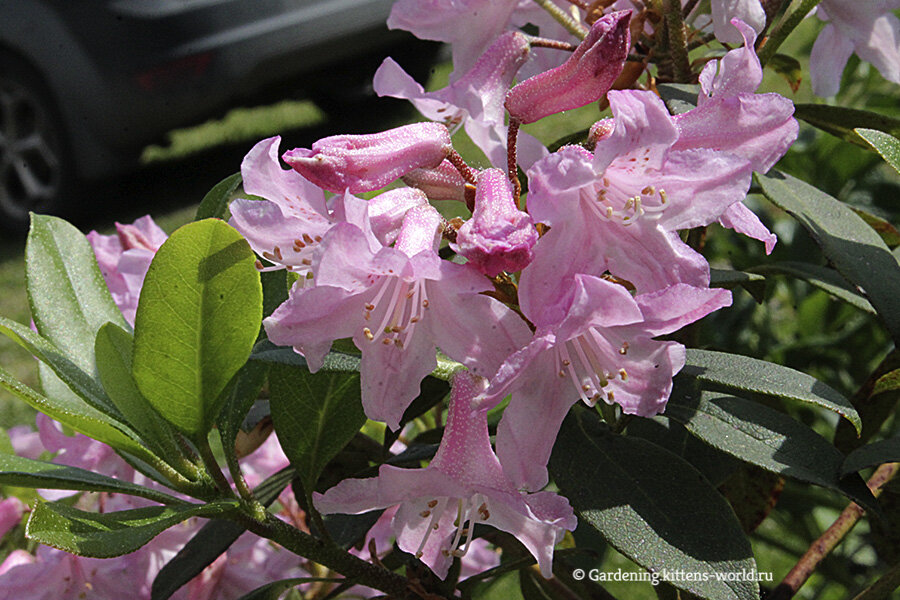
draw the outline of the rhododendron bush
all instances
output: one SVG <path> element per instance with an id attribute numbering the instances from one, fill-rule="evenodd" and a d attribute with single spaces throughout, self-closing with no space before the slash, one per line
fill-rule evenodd
<path id="1" fill-rule="evenodd" d="M 454 67 L 447 86 L 429 92 L 390 58 L 373 74 L 376 93 L 411 101 L 422 120 L 384 131 L 326 136 L 303 148 L 283 148 L 279 136 L 259 141 L 234 175 L 207 194 L 194 221 L 167 235 L 148 217 L 88 236 L 56 217 L 34 215 L 26 249 L 26 276 L 33 326 L 0 318 L 0 330 L 40 360 L 42 390 L 31 389 L 0 369 L 0 385 L 39 411 L 37 427 L 10 430 L 11 451 L 0 455 L 1 515 L 5 532 L 24 521 L 27 540 L 0 565 L 0 598 L 165 598 L 510 597 L 493 584 L 512 579 L 524 598 L 611 598 L 602 581 L 604 555 L 612 547 L 665 598 L 742 599 L 791 597 L 862 515 L 885 532 L 891 507 L 876 498 L 897 469 L 900 447 L 890 435 L 898 378 L 891 344 L 900 338 L 900 235 L 886 219 L 851 206 L 775 166 L 798 139 L 799 117 L 900 167 L 900 122 L 883 115 L 831 105 L 795 105 L 790 98 L 763 89 L 764 67 L 790 78 L 809 77 L 817 95 L 835 95 L 847 60 L 869 62 L 887 82 L 900 83 L 900 3 L 888 1 L 397 0 L 388 25 L 449 44 Z M 753 301 L 773 303 L 786 278 L 801 293 L 865 320 L 877 360 L 840 380 L 729 351 L 755 329 Z M 847 508 L 790 571 L 764 578 L 748 536 L 766 519 L 787 479 L 825 489 L 799 511 L 814 511 L 819 498 Z M 812 10 L 824 24 L 806 66 L 778 49 Z M 900 581 L 897 565 L 871 568 L 861 598 L 887 598 Z M 800 237 L 805 229 L 818 249 L 777 261 L 779 236 Z M 597 118 L 589 129 L 566 128 L 568 111 L 593 105 Z M 552 116 L 560 143 L 543 142 L 525 130 Z M 756 264 L 731 264 L 729 246 L 753 247 Z M 811 349 L 824 355 L 843 338 L 823 336 Z M 482 151 L 469 157 L 463 135 Z"/>

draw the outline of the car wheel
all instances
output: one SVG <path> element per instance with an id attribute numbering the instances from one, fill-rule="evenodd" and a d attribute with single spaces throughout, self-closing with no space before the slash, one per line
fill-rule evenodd
<path id="1" fill-rule="evenodd" d="M 3 53 L 0 57 L 0 226 L 12 230 L 25 230 L 29 222 L 29 212 L 54 212 L 59 210 L 63 196 L 73 192 L 74 182 L 73 165 L 67 161 L 65 131 L 50 93 L 40 79 L 24 63 Z"/>

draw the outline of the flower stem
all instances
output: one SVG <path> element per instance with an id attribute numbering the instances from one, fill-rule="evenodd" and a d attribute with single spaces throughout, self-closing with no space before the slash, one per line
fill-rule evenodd
<path id="1" fill-rule="evenodd" d="M 508 170 L 508 177 L 514 188 L 513 195 L 516 205 L 519 205 L 521 193 L 521 183 L 518 176 L 517 147 L 517 142 L 518 132 L 521 124 L 519 120 L 511 116 L 508 128 L 507 150 Z"/>
<path id="2" fill-rule="evenodd" d="M 666 20 L 670 55 L 672 60 L 675 80 L 676 83 L 691 83 L 692 77 L 684 26 L 681 3 L 677 0 L 662 0 L 662 9 Z"/>
<path id="3" fill-rule="evenodd" d="M 855 503 L 850 503 L 826 531 L 814 542 L 770 595 L 768 600 L 786 600 L 793 597 L 810 576 L 819 564 L 843 539 L 853 528 L 865 511 Z M 866 484 L 876 497 L 880 494 L 884 485 L 895 476 L 900 468 L 900 463 L 885 463 L 878 468 Z"/>
<path id="4" fill-rule="evenodd" d="M 793 0 L 778 23 L 772 28 L 770 33 L 758 44 L 757 52 L 761 65 L 764 66 L 776 53 L 778 49 L 788 36 L 799 24 L 806 15 L 818 4 L 821 0 Z"/>
<path id="5" fill-rule="evenodd" d="M 251 531 L 261 536 L 276 542 L 288 550 L 325 566 L 359 583 L 379 590 L 393 597 L 403 598 L 408 585 L 407 578 L 357 558 L 338 547 L 317 539 L 295 528 L 269 513 L 264 521 L 249 519 L 244 524 Z"/>
<path id="6" fill-rule="evenodd" d="M 225 478 L 209 444 L 208 439 L 204 436 L 199 436 L 194 442 L 206 468 L 220 492 L 229 497 L 234 497 L 234 493 L 230 485 Z"/>
<path id="7" fill-rule="evenodd" d="M 587 29 L 577 22 L 570 16 L 556 5 L 550 0 L 535 0 L 533 1 L 545 10 L 568 31 L 583 41 L 587 35 Z"/>

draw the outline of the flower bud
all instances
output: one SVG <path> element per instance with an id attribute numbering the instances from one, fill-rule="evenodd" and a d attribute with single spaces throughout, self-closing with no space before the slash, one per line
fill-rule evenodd
<path id="1" fill-rule="evenodd" d="M 586 37 L 567 61 L 558 67 L 541 73 L 518 84 L 510 90 L 505 104 L 510 116 L 523 123 L 531 123 L 549 115 L 580 107 L 600 99 L 610 88 L 623 69 L 630 45 L 629 20 L 632 12 L 627 10 L 612 13 L 597 20 Z"/>
<path id="2" fill-rule="evenodd" d="M 326 190 L 338 193 L 348 190 L 353 194 L 379 189 L 414 169 L 439 165 L 451 149 L 451 138 L 446 126 L 436 123 L 417 123 L 374 134 L 360 135 L 340 135 L 323 138 L 315 142 L 311 149 L 299 148 L 286 152 L 283 157 L 284 161 L 311 182 Z"/>
<path id="3" fill-rule="evenodd" d="M 430 200 L 454 200 L 462 202 L 466 202 L 466 181 L 455 166 L 449 160 L 445 160 L 433 168 L 426 168 L 416 169 L 403 176 L 403 180 L 408 186 L 416 188 L 424 192 Z"/>
<path id="4" fill-rule="evenodd" d="M 498 169 L 490 169 L 480 172 L 476 188 L 475 207 L 472 218 L 462 225 L 457 234 L 454 250 L 467 259 L 474 268 L 489 276 L 494 276 L 503 271 L 519 271 L 530 263 L 533 258 L 533 247 L 539 237 L 532 220 L 528 214 L 518 210 L 514 199 L 512 186 L 504 172 Z"/>

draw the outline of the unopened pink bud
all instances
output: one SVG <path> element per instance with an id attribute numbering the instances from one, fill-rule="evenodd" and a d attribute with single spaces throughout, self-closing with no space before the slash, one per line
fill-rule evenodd
<path id="1" fill-rule="evenodd" d="M 611 136 L 615 129 L 615 120 L 611 118 L 607 118 L 596 122 L 590 128 L 587 138 L 587 147 L 591 149 L 599 142 L 608 138 Z"/>
<path id="2" fill-rule="evenodd" d="M 451 150 L 450 133 L 442 123 L 417 123 L 374 134 L 362 135 L 342 135 L 326 137 L 315 142 L 311 149 L 299 148 L 286 152 L 283 157 L 284 161 L 311 182 L 326 190 L 338 193 L 348 190 L 353 194 L 379 189 L 414 169 L 438 166 Z"/>
<path id="3" fill-rule="evenodd" d="M 457 234 L 454 250 L 463 257 L 476 269 L 489 276 L 494 276 L 503 271 L 516 272 L 527 266 L 533 259 L 533 248 L 539 237 L 532 220 L 528 214 L 518 210 L 513 194 L 513 188 L 505 173 L 498 169 L 488 169 L 479 174 L 475 198 L 475 207 L 472 218 L 462 225 Z"/>
<path id="4" fill-rule="evenodd" d="M 549 115 L 580 107 L 600 99 L 610 88 L 623 69 L 630 44 L 629 22 L 631 10 L 613 12 L 597 20 L 586 37 L 567 61 L 558 67 L 541 73 L 518 84 L 508 92 L 505 106 L 511 117 L 523 123 L 531 123 Z"/>
<path id="5" fill-rule="evenodd" d="M 416 169 L 403 176 L 403 180 L 408 186 L 416 188 L 424 192 L 430 200 L 452 200 L 466 202 L 466 181 L 455 166 L 448 160 L 444 160 L 437 166 L 433 168 L 424 168 Z"/>

